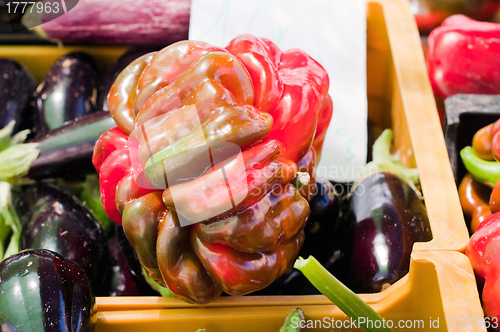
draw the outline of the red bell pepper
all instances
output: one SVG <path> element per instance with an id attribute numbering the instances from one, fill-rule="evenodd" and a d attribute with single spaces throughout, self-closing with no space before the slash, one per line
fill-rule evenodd
<path id="1" fill-rule="evenodd" d="M 123 71 L 114 84 L 108 96 L 109 109 L 118 126 L 102 135 L 95 147 L 93 162 L 99 173 L 103 206 L 110 218 L 124 227 L 125 233 L 150 277 L 187 302 L 206 303 L 218 297 L 222 291 L 236 295 L 247 294 L 267 286 L 290 267 L 303 242 L 303 230 L 309 214 L 309 203 L 290 183 L 295 177 L 299 168 L 314 178 L 316 155 L 320 151 L 332 113 L 333 105 L 328 93 L 329 79 L 324 69 L 303 51 L 291 50 L 283 53 L 270 40 L 244 35 L 232 40 L 225 49 L 200 42 L 184 41 L 173 44 L 156 53 L 139 58 Z M 308 186 L 300 192 L 305 198 L 310 199 L 312 187 Z"/>
<path id="2" fill-rule="evenodd" d="M 476 277 L 481 284 L 484 283 L 482 294 L 484 312 L 489 318 L 491 325 L 496 331 L 500 331 L 500 271 L 500 213 L 497 212 L 484 220 L 478 227 L 476 231 L 471 238 L 466 249 L 466 253 L 476 274 Z"/>
<path id="3" fill-rule="evenodd" d="M 441 26 L 433 30 L 428 37 L 428 49 L 427 58 L 430 80 L 435 95 L 441 122 L 444 123 L 444 98 L 460 93 L 477 94 L 500 94 L 500 24 L 476 21 L 461 15 L 453 15 L 444 20 Z"/>
<path id="4" fill-rule="evenodd" d="M 490 94 L 500 94 L 500 24 L 485 22 L 479 22 L 462 15 L 455 15 L 445 19 L 441 26 L 433 30 L 428 39 L 428 62 L 430 79 L 435 95 L 441 97 L 447 97 L 459 93 Z"/>

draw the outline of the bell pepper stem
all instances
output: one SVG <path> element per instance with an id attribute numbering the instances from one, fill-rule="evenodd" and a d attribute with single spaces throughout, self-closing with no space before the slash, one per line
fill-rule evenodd
<path id="1" fill-rule="evenodd" d="M 301 326 L 300 322 L 304 321 L 305 317 L 303 312 L 300 308 L 296 308 L 288 315 L 283 326 L 282 327 L 279 332 L 300 332 L 301 330 Z"/>
<path id="2" fill-rule="evenodd" d="M 298 258 L 293 267 L 300 270 L 311 283 L 315 287 L 337 306 L 360 327 L 369 332 L 388 332 L 393 330 L 387 326 L 384 319 L 358 296 L 343 284 L 334 276 L 327 271 L 312 255 L 308 259 Z M 373 324 L 367 324 L 367 322 L 373 322 Z M 374 323 L 379 320 L 381 323 Z M 382 326 L 376 329 L 375 326 Z"/>
<path id="3" fill-rule="evenodd" d="M 500 162 L 496 161 L 487 161 L 479 158 L 472 147 L 469 146 L 464 148 L 460 151 L 460 155 L 465 167 L 470 174 L 477 180 L 493 188 L 500 179 Z"/>
<path id="4" fill-rule="evenodd" d="M 295 186 L 297 190 L 299 190 L 308 185 L 310 181 L 310 175 L 306 172 L 297 172 L 296 176 L 292 179 L 291 184 Z"/>

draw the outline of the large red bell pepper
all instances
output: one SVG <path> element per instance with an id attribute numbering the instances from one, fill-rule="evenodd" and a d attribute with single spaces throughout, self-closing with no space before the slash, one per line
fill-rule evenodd
<path id="1" fill-rule="evenodd" d="M 99 173 L 103 207 L 112 220 L 123 225 L 125 233 L 149 276 L 187 302 L 206 303 L 212 301 L 224 291 L 229 294 L 242 295 L 264 288 L 288 269 L 296 257 L 304 239 L 303 229 L 309 214 L 309 204 L 291 183 L 300 168 L 314 178 L 316 156 L 320 151 L 332 113 L 332 101 L 328 94 L 329 79 L 324 69 L 302 50 L 282 52 L 269 40 L 244 34 L 231 41 L 225 49 L 200 42 L 184 41 L 173 44 L 156 53 L 143 56 L 127 67 L 118 78 L 108 95 L 108 107 L 118 126 L 102 135 L 96 145 L 93 161 Z M 313 186 L 308 186 L 300 192 L 309 200 Z"/>
<path id="2" fill-rule="evenodd" d="M 443 100 L 447 97 L 458 93 L 481 94 L 500 94 L 500 24 L 476 21 L 461 15 L 453 15 L 444 20 L 441 26 L 433 30 L 428 38 L 428 52 L 427 57 L 430 81 L 440 110 L 440 114 L 442 121 L 444 116 Z"/>
<path id="3" fill-rule="evenodd" d="M 496 94 L 500 93 L 500 24 L 476 21 L 461 15 L 455 15 L 446 19 L 441 26 L 433 30 L 428 39 L 428 58 L 429 74 L 434 93 L 440 97 L 447 97 L 459 93 Z"/>

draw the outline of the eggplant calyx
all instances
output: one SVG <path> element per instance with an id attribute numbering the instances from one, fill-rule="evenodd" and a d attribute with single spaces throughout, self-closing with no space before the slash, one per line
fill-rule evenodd
<path id="1" fill-rule="evenodd" d="M 360 183 L 367 178 L 375 174 L 382 173 L 391 173 L 396 175 L 408 184 L 415 192 L 421 200 L 422 196 L 420 192 L 416 187 L 420 182 L 418 169 L 414 168 L 410 168 L 403 164 L 400 159 L 400 155 L 399 151 L 394 154 L 390 153 L 391 142 L 392 138 L 392 130 L 387 129 L 375 140 L 372 151 L 373 160 L 365 165 L 365 166 L 358 174 L 357 178 L 352 187 L 349 196 L 352 196 Z"/>

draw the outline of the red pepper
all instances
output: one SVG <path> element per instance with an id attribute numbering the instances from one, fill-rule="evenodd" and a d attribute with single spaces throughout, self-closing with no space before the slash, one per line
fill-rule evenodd
<path id="1" fill-rule="evenodd" d="M 300 168 L 314 178 L 316 154 L 320 152 L 334 106 L 328 93 L 329 79 L 324 69 L 303 51 L 293 50 L 282 53 L 270 40 L 244 35 L 232 40 L 225 49 L 200 42 L 184 41 L 171 45 L 156 53 L 139 58 L 123 71 L 108 94 L 109 109 L 118 126 L 104 134 L 96 145 L 93 162 L 99 172 L 103 207 L 113 221 L 123 224 L 125 233 L 147 273 L 161 285 L 167 286 L 174 294 L 189 302 L 206 303 L 216 299 L 222 291 L 239 296 L 266 287 L 290 267 L 303 242 L 303 230 L 309 214 L 309 204 L 290 183 Z M 312 186 L 301 191 L 305 198 L 310 198 Z"/>
<path id="2" fill-rule="evenodd" d="M 495 213 L 483 221 L 472 236 L 466 249 L 466 253 L 476 274 L 476 277 L 480 283 L 484 283 L 482 294 L 483 306 L 485 314 L 489 317 L 493 327 L 496 331 L 500 331 L 500 274 L 500 213 Z"/>
<path id="3" fill-rule="evenodd" d="M 429 75 L 435 95 L 439 97 L 447 97 L 459 93 L 486 94 L 500 94 L 500 24 L 474 21 L 462 15 L 455 15 L 446 19 L 441 26 L 433 30 L 428 39 L 428 57 Z"/>

